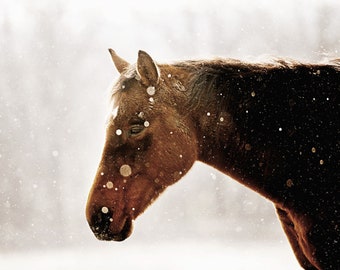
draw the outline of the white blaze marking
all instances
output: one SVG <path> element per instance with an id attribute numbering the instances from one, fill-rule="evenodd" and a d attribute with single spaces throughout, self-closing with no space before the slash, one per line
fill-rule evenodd
<path id="1" fill-rule="evenodd" d="M 118 110 L 119 106 L 116 106 L 116 108 L 115 106 L 111 112 L 112 118 L 115 119 L 116 118 L 118 114 Z"/>

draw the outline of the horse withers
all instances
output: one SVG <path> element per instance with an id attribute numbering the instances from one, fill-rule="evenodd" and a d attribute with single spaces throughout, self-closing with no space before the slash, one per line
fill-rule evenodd
<path id="1" fill-rule="evenodd" d="M 106 131 L 106 141 L 97 173 L 87 203 L 86 214 L 89 225 L 98 239 L 122 241 L 131 235 L 133 220 L 145 210 L 167 187 L 175 183 L 189 171 L 195 161 L 201 161 L 219 170 L 272 201 L 275 206 L 282 225 L 299 262 L 305 269 L 340 269 L 339 144 L 339 119 L 340 59 L 321 64 L 306 64 L 278 59 L 270 63 L 253 64 L 230 59 L 206 61 L 184 61 L 172 64 L 158 64 L 145 52 L 139 51 L 137 63 L 132 66 L 110 49 L 111 57 L 121 76 L 112 89 L 112 113 L 108 120 Z"/>

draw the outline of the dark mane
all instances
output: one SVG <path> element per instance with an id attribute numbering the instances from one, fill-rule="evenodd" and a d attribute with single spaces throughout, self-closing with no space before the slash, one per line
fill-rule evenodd
<path id="1" fill-rule="evenodd" d="M 221 105 L 229 103 L 230 91 L 236 92 L 240 95 L 250 93 L 254 90 L 260 91 L 264 91 L 275 84 L 276 94 L 285 89 L 294 88 L 297 94 L 310 94 L 310 86 L 317 83 L 327 84 L 327 79 L 339 82 L 340 78 L 340 59 L 336 59 L 324 64 L 305 64 L 294 61 L 286 61 L 282 59 L 277 59 L 270 63 L 262 63 L 258 64 L 243 62 L 231 58 L 226 60 L 202 61 L 187 61 L 175 64 L 175 66 L 185 70 L 192 74 L 188 88 L 192 90 L 191 100 L 194 104 L 198 99 L 202 102 L 208 102 L 217 95 L 221 97 Z"/>
<path id="2" fill-rule="evenodd" d="M 218 106 L 217 111 L 222 111 L 227 109 L 239 114 L 234 117 L 239 118 L 247 108 L 254 107 L 258 110 L 274 109 L 278 108 L 270 108 L 270 105 L 285 104 L 294 103 L 296 98 L 303 99 L 307 102 L 312 102 L 312 98 L 320 98 L 323 96 L 321 104 L 325 102 L 327 98 L 335 98 L 339 95 L 340 75 L 340 58 L 325 64 L 307 64 L 279 59 L 271 63 L 257 64 L 241 62 L 236 60 L 194 61 L 189 61 L 176 64 L 176 66 L 189 71 L 192 75 L 187 89 L 191 89 L 189 107 L 193 108 L 198 106 L 206 108 L 210 104 L 216 104 L 216 98 Z M 260 96 L 262 103 L 269 108 L 262 108 L 256 103 L 258 99 Z"/>

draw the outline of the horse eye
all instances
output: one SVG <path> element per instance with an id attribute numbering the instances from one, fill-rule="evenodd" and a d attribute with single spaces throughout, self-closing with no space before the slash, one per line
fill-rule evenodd
<path id="1" fill-rule="evenodd" d="M 132 135 L 136 135 L 140 133 L 142 130 L 143 132 L 144 126 L 142 125 L 132 125 L 130 130 L 130 134 Z"/>

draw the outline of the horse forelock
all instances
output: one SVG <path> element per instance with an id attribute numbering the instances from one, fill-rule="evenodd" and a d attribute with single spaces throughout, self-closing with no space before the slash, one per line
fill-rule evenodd
<path id="1" fill-rule="evenodd" d="M 134 64 L 135 65 L 130 65 L 120 76 L 118 79 L 119 80 L 114 80 L 112 84 L 111 83 L 110 88 L 111 102 L 113 98 L 114 100 L 116 96 L 120 92 L 125 90 L 127 82 L 128 82 L 134 79 L 136 80 L 140 80 L 140 78 L 138 74 L 136 69 L 136 65 Z"/>
<path id="2" fill-rule="evenodd" d="M 110 94 L 109 103 L 109 113 L 107 121 L 107 124 L 112 117 L 113 117 L 113 119 L 117 116 L 119 105 L 121 101 L 121 93 L 128 89 L 127 88 L 128 82 L 135 79 L 138 80 L 140 79 L 136 70 L 136 65 L 130 65 L 129 68 L 124 71 L 117 80 L 113 80 L 109 87 L 109 96 Z"/>

